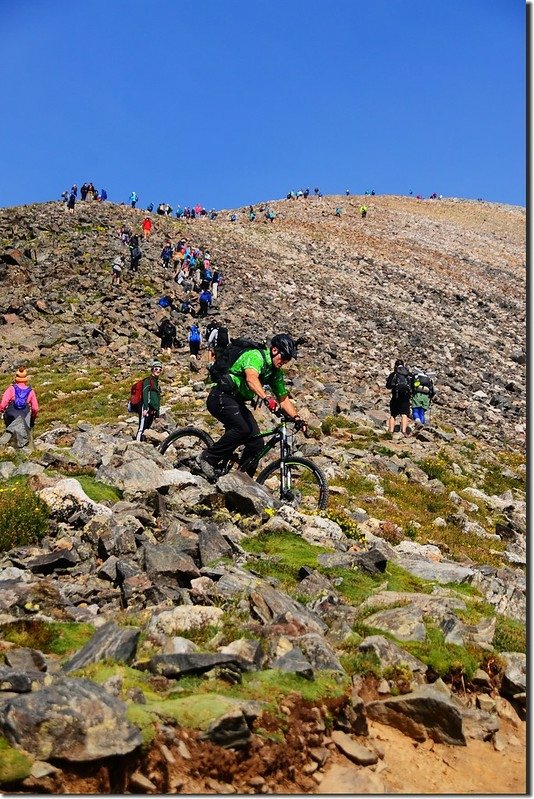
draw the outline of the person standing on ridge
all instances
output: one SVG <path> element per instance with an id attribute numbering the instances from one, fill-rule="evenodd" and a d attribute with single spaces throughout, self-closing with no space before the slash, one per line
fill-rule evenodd
<path id="1" fill-rule="evenodd" d="M 135 208 L 138 200 L 138 196 L 136 192 L 132 191 L 129 198 L 130 203 L 132 208 Z"/>
<path id="2" fill-rule="evenodd" d="M 212 478 L 216 476 L 218 465 L 232 456 L 238 445 L 245 444 L 241 459 L 241 463 L 259 454 L 263 447 L 263 439 L 253 439 L 259 432 L 258 423 L 245 403 L 255 400 L 263 403 L 272 414 L 280 408 L 291 420 L 300 422 L 300 429 L 307 431 L 307 424 L 301 420 L 293 403 L 289 398 L 285 383 L 282 367 L 297 355 L 297 346 L 290 334 L 276 334 L 272 339 L 269 347 L 245 350 L 228 369 L 226 373 L 212 389 L 207 399 L 207 410 L 225 426 L 225 433 L 199 457 L 198 466 L 205 476 Z M 257 462 L 246 470 L 252 478 L 257 467 Z M 265 390 L 264 385 L 270 386 L 275 397 L 269 396 Z"/>

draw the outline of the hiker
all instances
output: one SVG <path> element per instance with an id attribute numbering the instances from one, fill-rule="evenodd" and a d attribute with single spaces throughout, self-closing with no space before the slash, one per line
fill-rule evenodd
<path id="1" fill-rule="evenodd" d="M 153 225 L 151 220 L 148 216 L 144 218 L 142 223 L 142 227 L 143 239 L 148 240 L 152 230 Z"/>
<path id="2" fill-rule="evenodd" d="M 173 252 L 173 248 L 169 240 L 167 240 L 161 252 L 161 263 L 164 269 L 168 268 L 172 258 Z"/>
<path id="3" fill-rule="evenodd" d="M 132 248 L 132 242 L 130 239 L 130 270 L 133 272 L 139 272 L 139 263 L 143 254 L 140 247 L 138 242 L 134 243 L 134 245 Z M 137 235 L 135 238 L 137 239 Z"/>
<path id="4" fill-rule="evenodd" d="M 368 209 L 366 205 L 362 204 L 360 207 L 360 211 L 361 217 L 362 219 L 366 218 L 367 212 Z"/>
<path id="5" fill-rule="evenodd" d="M 70 213 L 74 213 L 75 203 L 76 205 L 76 199 L 75 194 L 71 193 L 67 202 L 67 209 Z"/>
<path id="6" fill-rule="evenodd" d="M 265 213 L 265 217 L 268 221 L 273 222 L 275 218 L 275 214 L 273 210 L 272 212 L 272 209 L 268 209 Z"/>
<path id="7" fill-rule="evenodd" d="M 337 217 L 341 217 L 342 210 L 341 207 L 336 207 L 335 212 L 335 214 Z"/>
<path id="8" fill-rule="evenodd" d="M 136 192 L 132 191 L 129 198 L 130 203 L 132 208 L 135 208 L 138 200 L 138 196 Z"/>
<path id="9" fill-rule="evenodd" d="M 108 194 L 107 196 L 107 191 L 103 188 L 100 193 L 99 198 L 100 201 L 103 202 L 107 200 Z"/>
<path id="10" fill-rule="evenodd" d="M 121 277 L 122 271 L 124 264 L 124 258 L 120 255 L 116 255 L 112 262 L 112 285 L 120 285 L 121 281 Z"/>
<path id="11" fill-rule="evenodd" d="M 300 422 L 300 428 L 306 431 L 307 425 L 301 420 L 293 403 L 289 398 L 285 384 L 282 366 L 297 355 L 297 345 L 289 334 L 278 334 L 273 337 L 269 346 L 245 349 L 236 359 L 212 389 L 207 399 L 207 410 L 224 425 L 225 431 L 221 438 L 206 450 L 199 458 L 198 465 L 205 476 L 212 478 L 216 475 L 218 465 L 230 458 L 239 445 L 245 445 L 240 462 L 243 463 L 251 457 L 257 456 L 264 446 L 263 439 L 252 440 L 259 432 L 258 424 L 246 403 L 252 400 L 259 401 L 267 407 L 270 412 L 275 412 L 280 408 L 290 419 Z M 247 468 L 247 473 L 252 477 L 258 467 L 256 462 Z M 275 397 L 267 395 L 264 387 L 267 383 L 271 388 Z"/>
<path id="12" fill-rule="evenodd" d="M 160 399 L 161 393 L 159 383 L 159 379 L 162 369 L 162 363 L 158 360 L 153 360 L 150 364 L 151 374 L 137 383 L 132 387 L 132 398 L 134 395 L 134 391 L 137 387 L 141 388 L 140 399 L 137 403 L 130 401 L 128 408 L 131 412 L 137 412 L 139 416 L 139 425 L 135 437 L 135 441 L 142 441 L 144 432 L 150 428 L 154 420 L 159 416 L 160 406 Z"/>
<path id="13" fill-rule="evenodd" d="M 188 339 L 190 354 L 191 355 L 198 359 L 202 340 L 202 335 L 199 327 L 195 323 L 188 328 Z"/>
<path id="14" fill-rule="evenodd" d="M 386 381 L 386 388 L 391 390 L 390 409 L 390 415 L 388 423 L 388 429 L 391 434 L 395 429 L 395 420 L 397 416 L 401 416 L 401 433 L 406 436 L 407 432 L 408 419 L 410 412 L 411 384 L 410 374 L 402 359 L 396 359 L 393 370 L 389 375 Z"/>
<path id="15" fill-rule="evenodd" d="M 435 392 L 432 379 L 426 373 L 421 370 L 415 370 L 411 380 L 411 389 L 412 395 L 411 399 L 412 415 L 415 425 L 420 426 L 425 426 L 425 411 L 429 409 L 431 402 L 435 396 Z"/>
<path id="16" fill-rule="evenodd" d="M 206 337 L 208 353 L 215 359 L 220 352 L 228 346 L 229 342 L 229 338 L 228 329 L 217 322 L 211 322 L 206 328 Z"/>
<path id="17" fill-rule="evenodd" d="M 74 183 L 71 188 L 71 194 L 75 194 L 74 195 L 76 198 L 78 193 L 78 188 L 76 183 Z"/>
<path id="18" fill-rule="evenodd" d="M 222 276 L 221 272 L 217 269 L 215 269 L 212 274 L 211 287 L 212 300 L 214 301 L 217 300 L 218 296 L 219 289 L 222 282 Z"/>
<path id="19" fill-rule="evenodd" d="M 24 366 L 19 366 L 16 373 L 14 381 L 4 392 L 0 402 L 0 412 L 3 416 L 6 428 L 18 417 L 24 418 L 25 422 L 28 427 L 33 427 L 37 416 L 39 412 L 39 407 L 36 395 L 33 389 L 28 383 L 28 375 Z"/>
<path id="20" fill-rule="evenodd" d="M 208 311 L 211 306 L 212 302 L 212 295 L 209 289 L 205 288 L 199 295 L 199 317 L 204 318 L 208 315 Z"/>
<path id="21" fill-rule="evenodd" d="M 158 330 L 158 335 L 161 340 L 161 345 L 162 351 L 170 354 L 176 335 L 176 327 L 170 319 L 164 318 L 159 325 Z"/>
<path id="22" fill-rule="evenodd" d="M 254 211 L 254 209 L 252 205 L 250 205 L 249 208 L 249 219 L 250 221 L 254 221 L 256 219 L 256 215 Z"/>
<path id="23" fill-rule="evenodd" d="M 230 217 L 230 221 L 233 222 L 237 221 L 237 215 L 234 213 L 232 213 Z"/>

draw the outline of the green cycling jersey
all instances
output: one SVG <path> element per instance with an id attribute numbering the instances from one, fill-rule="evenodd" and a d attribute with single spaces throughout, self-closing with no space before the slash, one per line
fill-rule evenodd
<path id="1" fill-rule="evenodd" d="M 255 394 L 246 383 L 245 370 L 252 369 L 257 372 L 262 384 L 268 384 L 278 401 L 283 400 L 288 394 L 285 384 L 282 370 L 274 367 L 269 349 L 262 350 L 248 350 L 241 354 L 229 369 L 228 374 L 239 396 L 247 401 L 255 398 Z"/>

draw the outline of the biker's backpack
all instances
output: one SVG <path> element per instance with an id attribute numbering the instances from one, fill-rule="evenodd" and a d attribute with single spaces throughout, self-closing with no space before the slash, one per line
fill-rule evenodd
<path id="1" fill-rule="evenodd" d="M 395 369 L 390 386 L 396 398 L 405 397 L 409 397 L 411 394 L 411 382 L 409 370 L 406 366 L 400 365 Z"/>
<path id="2" fill-rule="evenodd" d="M 215 361 L 208 369 L 210 380 L 215 383 L 219 383 L 225 375 L 227 375 L 230 368 L 245 351 L 255 349 L 262 351 L 265 349 L 265 344 L 251 340 L 245 337 L 240 337 L 231 341 L 223 348 L 219 348 L 219 341 L 217 345 L 218 353 Z M 222 333 L 220 328 L 219 335 Z"/>
<path id="3" fill-rule="evenodd" d="M 28 405 L 28 397 L 31 392 L 32 388 L 30 387 L 24 387 L 17 384 L 14 385 L 15 397 L 13 403 L 15 409 L 20 410 L 26 409 Z"/>

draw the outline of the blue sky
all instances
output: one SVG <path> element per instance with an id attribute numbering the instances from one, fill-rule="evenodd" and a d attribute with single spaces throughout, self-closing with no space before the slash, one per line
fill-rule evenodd
<path id="1" fill-rule="evenodd" d="M 437 194 L 525 205 L 525 45 L 526 5 L 520 0 L 303 0 L 273 0 L 256 3 L 249 0 L 81 0 L 2 0 L 3 121 L 0 127 L 0 146 L 4 157 L 0 186 L 0 207 L 55 199 L 74 182 L 93 181 L 97 188 L 105 187 L 111 200 L 123 203 L 134 188 L 143 208 L 150 202 L 228 208 L 286 196 L 288 190 L 318 186 L 324 194 L 374 190 L 380 194 Z"/>

